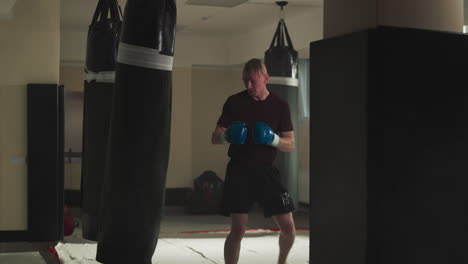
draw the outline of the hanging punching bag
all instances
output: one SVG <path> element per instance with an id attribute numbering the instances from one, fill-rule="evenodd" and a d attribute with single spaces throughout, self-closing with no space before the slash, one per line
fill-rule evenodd
<path id="1" fill-rule="evenodd" d="M 273 38 L 269 48 L 265 53 L 264 62 L 270 77 L 267 85 L 267 89 L 287 101 L 290 107 L 291 118 L 293 126 L 295 130 L 295 146 L 299 145 L 297 134 L 298 124 L 298 81 L 297 77 L 298 53 L 294 50 L 284 19 L 281 18 L 279 22 Z M 296 209 L 298 204 L 298 153 L 297 149 L 293 152 L 288 153 L 282 152 L 278 152 L 275 164 L 281 173 L 283 183 L 287 188 L 294 202 Z M 277 1 L 276 3 L 283 8 L 287 3 L 286 1 Z"/>
<path id="2" fill-rule="evenodd" d="M 85 239 L 97 241 L 98 237 L 98 214 L 100 206 L 101 188 L 104 175 L 108 134 L 114 85 L 116 57 L 121 25 L 121 12 L 116 0 L 99 0 L 93 18 L 88 31 L 84 91 L 83 133 L 81 183 L 82 235 Z"/>
<path id="3" fill-rule="evenodd" d="M 115 86 L 112 108 L 105 177 L 103 187 L 100 215 L 100 232 L 96 260 L 102 263 L 114 264 L 125 263 L 150 264 L 157 244 L 164 200 L 170 141 L 172 82 L 172 68 L 175 39 L 176 9 L 175 0 L 128 0 L 125 7 L 123 22 L 117 60 Z"/>

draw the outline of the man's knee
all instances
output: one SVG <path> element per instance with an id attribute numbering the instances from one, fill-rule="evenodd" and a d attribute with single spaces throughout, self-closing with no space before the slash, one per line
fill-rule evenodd
<path id="1" fill-rule="evenodd" d="M 232 239 L 238 240 L 240 241 L 243 237 L 245 233 L 246 229 L 247 221 L 248 217 L 247 214 L 233 214 L 232 216 L 231 231 L 229 235 Z"/>

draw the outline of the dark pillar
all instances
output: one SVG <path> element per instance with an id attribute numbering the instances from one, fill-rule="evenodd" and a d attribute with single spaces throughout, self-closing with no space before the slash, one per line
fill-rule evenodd
<path id="1" fill-rule="evenodd" d="M 63 94 L 63 86 L 59 86 L 55 84 L 27 84 L 27 166 L 28 188 L 28 240 L 35 241 L 55 241 L 63 239 L 63 211 L 64 203 L 63 199 L 64 177 L 64 145 Z"/>
<path id="2" fill-rule="evenodd" d="M 310 204 L 310 263 L 321 264 L 355 263 L 364 264 L 441 263 L 467 263 L 468 255 L 466 204 L 468 145 L 468 93 L 465 87 L 468 64 L 468 37 L 462 34 L 391 27 L 378 28 L 311 43 L 310 50 L 311 91 Z"/>

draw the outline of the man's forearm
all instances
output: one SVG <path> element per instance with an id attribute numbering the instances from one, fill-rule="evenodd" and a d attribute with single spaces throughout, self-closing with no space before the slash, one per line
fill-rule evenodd
<path id="1" fill-rule="evenodd" d="M 212 133 L 212 137 L 211 140 L 212 144 L 225 144 L 224 133 L 226 129 L 221 127 L 219 127 Z"/>
<path id="2" fill-rule="evenodd" d="M 295 146 L 294 139 L 290 138 L 282 137 L 280 137 L 279 143 L 277 147 L 280 151 L 287 152 L 293 152 L 295 148 Z"/>
<path id="3" fill-rule="evenodd" d="M 212 135 L 212 144 L 223 144 L 223 139 L 221 135 L 214 133 Z"/>

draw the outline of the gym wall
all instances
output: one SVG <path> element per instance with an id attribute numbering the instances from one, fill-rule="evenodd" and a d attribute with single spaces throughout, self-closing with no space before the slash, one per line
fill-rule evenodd
<path id="1" fill-rule="evenodd" d="M 85 52 L 86 32 L 68 31 L 60 33 L 60 0 L 18 0 L 13 11 L 13 19 L 0 19 L 0 56 L 3 62 L 0 66 L 0 72 L 4 73 L 0 82 L 0 230 L 25 230 L 27 226 L 27 169 L 25 161 L 27 143 L 26 136 L 26 83 L 63 83 L 66 91 L 83 91 L 83 60 Z M 171 151 L 167 179 L 167 188 L 178 188 L 191 187 L 194 179 L 206 169 L 213 169 L 220 177 L 224 178 L 227 146 L 214 146 L 210 144 L 210 137 L 223 103 L 227 96 L 237 89 L 242 89 L 239 74 L 222 66 L 218 69 L 202 69 L 190 66 L 195 63 L 210 65 L 229 65 L 238 64 L 253 56 L 262 57 L 273 32 L 275 24 L 246 29 L 243 35 L 222 37 L 194 36 L 179 34 L 176 43 L 175 67 L 173 73 L 173 110 Z M 310 13 L 307 9 L 299 17 L 287 17 L 288 27 L 298 49 L 308 51 L 308 42 L 322 38 L 322 19 L 313 20 L 311 13 L 323 13 L 323 8 L 314 8 Z M 79 190 L 80 180 L 80 164 L 65 164 L 65 189 Z M 206 86 L 219 87 L 219 91 L 208 91 Z M 307 176 L 305 172 L 299 177 Z M 197 100 L 204 98 L 209 101 Z"/>
<path id="2" fill-rule="evenodd" d="M 26 134 L 26 87 L 28 83 L 59 83 L 60 22 L 60 0 L 21 0 L 16 3 L 13 12 L 13 18 L 0 20 L 0 41 L 1 45 L 0 54 L 2 61 L 0 68 L 2 75 L 0 79 L 0 231 L 15 230 L 27 230 L 27 169 L 25 161 L 27 145 Z"/>
<path id="3" fill-rule="evenodd" d="M 223 105 L 228 96 L 242 90 L 243 86 L 241 79 L 241 68 L 235 67 L 196 66 L 193 68 L 192 85 L 192 111 L 191 115 L 192 125 L 192 159 L 193 161 L 192 174 L 194 178 L 199 176 L 206 170 L 213 170 L 218 176 L 224 180 L 226 166 L 228 159 L 227 155 L 228 145 L 215 145 L 211 144 L 211 135 L 214 130 L 217 121 L 221 113 Z"/>

